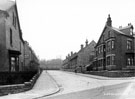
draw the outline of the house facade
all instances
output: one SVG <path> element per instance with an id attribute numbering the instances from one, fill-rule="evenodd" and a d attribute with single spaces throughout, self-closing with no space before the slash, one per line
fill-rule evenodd
<path id="1" fill-rule="evenodd" d="M 22 32 L 20 26 L 20 24 L 18 14 L 16 2 L 12 1 L 4 0 L 3 1 L 0 5 L 0 71 L 16 72 L 23 71 L 24 71 L 26 67 L 24 66 L 26 65 L 25 62 L 25 52 L 30 52 L 31 54 L 31 61 L 33 58 L 33 60 L 38 62 L 38 61 L 37 57 L 36 57 L 34 52 L 30 49 L 25 49 L 25 44 L 26 46 L 24 39 L 23 41 Z M 30 61 L 30 59 L 27 60 Z"/>
<path id="2" fill-rule="evenodd" d="M 95 51 L 94 53 L 95 49 L 96 48 L 94 48 L 96 44 L 96 42 L 94 40 L 89 43 L 88 44 L 88 40 L 86 40 L 85 45 L 86 46 L 81 45 L 81 48 L 78 53 L 77 63 L 77 67 L 79 70 L 80 71 L 84 70 L 85 68 L 85 71 L 87 67 L 85 66 L 89 66 L 92 62 L 95 55 Z"/>
<path id="3" fill-rule="evenodd" d="M 94 69 L 95 70 L 120 70 L 133 69 L 135 65 L 134 66 L 135 60 L 134 56 L 135 58 L 134 47 L 135 47 L 134 42 L 135 38 L 134 36 L 133 29 L 134 29 L 132 24 L 128 24 L 128 26 L 124 27 L 117 28 L 113 27 L 112 26 L 112 21 L 110 15 L 109 15 L 107 19 L 107 21 L 99 39 L 95 47 L 95 57 L 93 61 Z"/>
<path id="4" fill-rule="evenodd" d="M 71 70 L 72 68 L 73 70 L 77 67 L 77 63 L 78 55 L 75 51 L 75 53 L 71 52 L 71 55 L 69 59 L 68 60 L 68 64 Z"/>
<path id="5" fill-rule="evenodd" d="M 8 2 L 4 1 L 7 3 L 3 3 L 3 7 L 0 12 L 0 37 L 1 43 L 0 41 L 1 50 L 0 48 L 1 52 L 0 61 L 1 71 L 18 71 L 22 69 L 22 68 L 18 67 L 21 65 L 19 65 L 20 63 L 20 59 L 24 59 L 22 58 L 20 58 L 21 52 L 21 46 L 20 44 L 22 43 L 21 36 L 22 36 L 21 33 L 19 21 L 17 10 L 17 7 L 15 2 L 9 1 Z"/>
<path id="6" fill-rule="evenodd" d="M 86 65 L 89 65 L 93 60 L 95 54 L 94 49 L 95 45 L 96 45 L 95 41 L 91 41 L 89 44 L 87 39 L 85 43 L 85 48 L 82 44 L 81 47 L 81 49 L 77 52 L 73 53 L 72 51 L 70 55 L 69 53 L 67 57 L 66 55 L 66 58 L 63 62 L 63 68 L 73 70 L 74 72 L 75 69 L 80 72 L 85 69 L 86 69 Z"/>

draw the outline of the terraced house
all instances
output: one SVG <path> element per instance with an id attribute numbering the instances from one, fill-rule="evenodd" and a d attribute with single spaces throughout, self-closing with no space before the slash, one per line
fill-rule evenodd
<path id="1" fill-rule="evenodd" d="M 79 72 L 80 72 L 87 68 L 86 66 L 89 66 L 92 62 L 95 54 L 94 51 L 95 51 L 94 48 L 96 44 L 96 42 L 94 40 L 89 43 L 88 44 L 88 39 L 87 41 L 86 39 L 85 46 L 82 44 L 81 43 L 81 47 L 79 51 L 74 53 L 72 51 L 70 55 L 69 53 L 68 56 L 66 58 L 63 62 L 63 68 L 72 70 L 73 72 L 75 69 Z"/>
<path id="2" fill-rule="evenodd" d="M 38 64 L 38 60 L 34 52 L 26 43 L 23 39 L 19 19 L 17 8 L 16 2 L 7 0 L 0 0 L 0 71 L 6 71 L 13 72 L 24 71 L 26 70 L 28 66 L 34 66 L 30 69 L 38 68 L 35 66 L 32 65 Z M 26 47 L 27 45 L 27 49 Z"/>
<path id="3" fill-rule="evenodd" d="M 77 64 L 78 68 L 80 68 L 79 72 L 80 71 L 87 69 L 90 64 L 92 63 L 95 53 L 95 48 L 94 48 L 96 44 L 96 43 L 93 39 L 89 44 L 88 40 L 86 40 L 85 45 L 84 47 L 82 43 L 81 48 L 78 52 Z"/>
<path id="4" fill-rule="evenodd" d="M 135 69 L 135 42 L 134 44 L 135 39 L 134 35 L 133 30 L 134 29 L 132 24 L 128 24 L 128 26 L 124 27 L 122 27 L 116 28 L 112 26 L 112 21 L 110 15 L 108 15 L 107 21 L 99 39 L 96 45 L 95 49 L 96 55 L 93 62 L 94 66 L 94 70 L 124 70 Z"/>
<path id="5" fill-rule="evenodd" d="M 18 71 L 23 67 L 19 67 L 19 58 L 21 54 L 22 53 L 20 52 L 24 50 L 21 50 L 21 47 L 22 41 L 23 43 L 22 37 L 19 21 L 17 9 L 17 7 L 15 3 L 16 2 L 11 1 L 7 1 L 7 0 L 4 1 L 2 0 L 0 4 L 0 48 L 1 46 L 0 51 L 0 64 L 1 68 L 0 71 Z"/>

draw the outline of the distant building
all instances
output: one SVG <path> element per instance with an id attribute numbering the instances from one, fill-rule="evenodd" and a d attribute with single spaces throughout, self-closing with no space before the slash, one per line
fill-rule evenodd
<path id="1" fill-rule="evenodd" d="M 28 42 L 26 40 L 24 43 L 24 68 L 25 70 L 29 69 L 31 64 L 30 65 L 31 57 L 31 50 Z"/>
<path id="2" fill-rule="evenodd" d="M 68 58 L 67 55 L 65 60 L 63 60 L 62 65 L 62 69 L 69 69 L 68 64 Z"/>
<path id="3" fill-rule="evenodd" d="M 129 24 L 125 27 L 116 28 L 112 27 L 112 21 L 110 15 L 109 15 L 107 19 L 107 21 L 99 39 L 96 45 L 95 49 L 96 57 L 95 57 L 93 62 L 94 66 L 94 70 L 118 70 L 135 69 L 135 39 L 133 31 L 133 25 Z"/>
<path id="4" fill-rule="evenodd" d="M 77 66 L 78 54 L 76 53 L 71 52 L 71 55 L 68 59 L 68 65 L 70 69 L 75 69 Z"/>
<path id="5" fill-rule="evenodd" d="M 85 66 L 89 66 L 92 62 L 95 54 L 94 49 L 95 45 L 96 45 L 95 41 L 91 41 L 89 44 L 87 39 L 86 41 L 85 43 L 85 47 L 84 48 L 82 44 L 81 47 L 81 48 L 77 53 L 75 52 L 76 53 L 71 52 L 71 56 L 69 53 L 67 57 L 66 55 L 66 58 L 63 62 L 63 68 L 68 69 L 75 70 L 76 69 L 81 72 L 83 70 L 81 69 L 88 68 Z"/>
<path id="6" fill-rule="evenodd" d="M 77 67 L 82 69 L 85 68 L 87 67 L 85 66 L 89 66 L 92 62 L 94 58 L 95 54 L 94 50 L 95 52 L 95 48 L 94 48 L 96 44 L 96 42 L 94 40 L 92 41 L 88 44 L 88 40 L 86 40 L 85 44 L 85 48 L 82 44 L 81 47 L 81 48 L 78 53 L 77 63 Z"/>

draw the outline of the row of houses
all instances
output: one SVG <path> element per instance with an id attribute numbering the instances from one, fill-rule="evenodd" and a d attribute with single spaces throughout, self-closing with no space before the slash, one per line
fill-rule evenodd
<path id="1" fill-rule="evenodd" d="M 7 0 L 1 0 L 0 5 L 0 71 L 11 71 L 9 72 L 21 71 L 32 70 L 38 68 L 36 67 L 38 64 L 38 59 L 35 53 L 29 45 L 28 42 L 23 39 L 22 35 L 22 31 L 20 25 L 18 13 L 17 6 L 16 2 Z"/>
<path id="2" fill-rule="evenodd" d="M 81 46 L 81 47 L 79 51 L 74 53 L 72 52 L 65 57 L 67 58 L 63 61 L 63 65 L 62 68 L 65 69 L 69 69 L 75 71 L 73 70 L 78 69 L 78 71 L 82 71 L 84 68 L 86 66 L 90 64 L 94 58 L 95 55 L 94 48 L 96 46 L 96 42 L 94 40 L 89 43 L 88 44 L 88 40 L 86 40 L 85 45 L 85 47 L 82 43 Z"/>
<path id="3" fill-rule="evenodd" d="M 83 67 L 87 69 L 85 70 L 93 71 L 93 70 L 97 71 L 104 70 L 134 70 L 135 68 L 135 35 L 133 31 L 134 28 L 132 24 L 130 23 L 125 27 L 120 26 L 119 28 L 116 28 L 112 26 L 112 21 L 110 15 L 108 15 L 107 21 L 105 25 L 97 43 L 96 44 L 93 40 L 89 45 L 87 39 L 86 41 L 86 45 L 83 49 L 83 45 L 81 45 L 81 50 L 76 53 L 72 54 L 72 53 L 65 57 L 67 58 L 63 61 L 63 68 L 66 69 L 72 69 L 74 70 L 78 68 L 79 67 Z"/>

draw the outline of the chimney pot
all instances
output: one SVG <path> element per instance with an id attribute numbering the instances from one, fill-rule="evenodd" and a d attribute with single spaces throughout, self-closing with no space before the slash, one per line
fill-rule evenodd
<path id="1" fill-rule="evenodd" d="M 83 49 L 83 44 L 81 44 L 81 49 Z"/>
<path id="2" fill-rule="evenodd" d="M 106 24 L 111 27 L 112 25 L 112 21 L 109 13 Z"/>
<path id="3" fill-rule="evenodd" d="M 85 44 L 86 42 L 86 46 L 88 46 L 88 41 L 87 38 Z"/>
<path id="4" fill-rule="evenodd" d="M 71 50 L 71 55 L 73 55 L 73 52 Z"/>
<path id="5" fill-rule="evenodd" d="M 120 30 L 122 27 L 123 26 L 119 26 Z"/>

